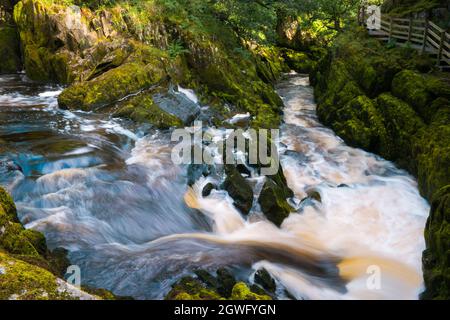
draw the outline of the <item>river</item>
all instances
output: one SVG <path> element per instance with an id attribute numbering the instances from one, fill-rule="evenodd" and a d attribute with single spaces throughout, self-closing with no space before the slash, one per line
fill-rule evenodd
<path id="1" fill-rule="evenodd" d="M 23 75 L 0 76 L 0 184 L 6 186 L 16 201 L 20 220 L 26 227 L 44 232 L 50 248 L 61 247 L 68 249 L 71 262 L 81 267 L 82 282 L 91 286 L 106 288 L 119 295 L 132 296 L 138 299 L 162 299 L 175 280 L 197 268 L 213 270 L 221 266 L 230 266 L 238 279 L 251 281 L 254 271 L 261 267 L 266 268 L 279 284 L 277 294 L 280 299 L 287 298 L 284 288 L 297 299 L 416 299 L 423 288 L 421 254 L 425 247 L 423 236 L 429 205 L 419 194 L 415 179 L 388 161 L 359 149 L 349 147 L 329 129 L 321 125 L 316 116 L 312 89 L 304 75 L 288 74 L 276 87 L 285 104 L 284 121 L 281 127 L 281 162 L 289 185 L 296 195 L 293 204 L 297 209 L 278 228 L 264 218 L 256 202 L 248 218 L 244 218 L 232 205 L 232 200 L 225 191 L 213 191 L 209 197 L 202 197 L 201 190 L 207 182 L 220 183 L 221 176 L 203 177 L 191 188 L 187 187 L 186 166 L 175 166 L 171 160 L 170 132 L 155 130 L 148 126 L 141 126 L 100 113 L 59 110 L 56 98 L 63 88 L 27 82 Z M 265 179 L 253 172 L 249 179 L 257 195 Z M 303 200 L 312 189 L 320 194 L 321 201 Z"/>

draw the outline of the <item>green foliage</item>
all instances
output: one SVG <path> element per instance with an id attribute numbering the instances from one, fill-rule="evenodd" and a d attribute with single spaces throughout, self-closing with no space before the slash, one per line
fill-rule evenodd
<path id="1" fill-rule="evenodd" d="M 169 45 L 168 50 L 170 58 L 173 59 L 177 58 L 179 56 L 189 52 L 190 51 L 186 49 L 181 41 L 182 40 L 176 40 Z"/>

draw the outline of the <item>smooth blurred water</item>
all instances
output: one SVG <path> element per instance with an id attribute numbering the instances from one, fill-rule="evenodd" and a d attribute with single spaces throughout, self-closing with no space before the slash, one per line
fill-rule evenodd
<path id="1" fill-rule="evenodd" d="M 285 147 L 281 152 L 281 160 L 289 184 L 296 196 L 297 210 L 278 228 L 266 220 L 256 204 L 247 220 L 232 206 L 232 199 L 223 191 L 214 191 L 206 199 L 201 196 L 202 187 L 209 182 L 221 183 L 222 176 L 203 177 L 189 190 L 187 186 L 186 168 L 175 166 L 171 161 L 170 133 L 158 131 L 99 113 L 74 112 L 58 110 L 56 100 L 61 88 L 39 85 L 24 81 L 20 75 L 0 77 L 0 184 L 8 186 L 16 201 L 21 221 L 28 227 L 45 232 L 50 247 L 64 247 L 69 250 L 71 262 L 81 267 L 83 283 L 96 287 L 104 287 L 120 295 L 129 295 L 138 298 L 162 298 L 174 280 L 199 268 L 214 269 L 223 265 L 232 266 L 237 278 L 248 280 L 259 266 L 263 266 L 271 273 L 279 284 L 299 299 L 416 298 L 422 286 L 421 253 L 424 248 L 423 232 L 429 205 L 420 197 L 414 179 L 388 162 L 364 151 L 348 147 L 328 129 L 318 124 L 312 92 L 306 77 L 291 74 L 279 85 L 278 90 L 286 105 L 281 141 Z M 380 266 L 382 278 L 380 289 L 373 290 L 367 287 L 368 266 Z M 323 202 L 301 201 L 311 189 L 319 192 Z M 257 195 L 265 179 L 254 174 L 249 179 Z M 197 97 L 189 90 L 181 89 L 192 102 Z"/>

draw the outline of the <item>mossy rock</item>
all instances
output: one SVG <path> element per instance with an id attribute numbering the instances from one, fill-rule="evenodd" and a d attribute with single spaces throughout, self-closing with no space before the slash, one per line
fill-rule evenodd
<path id="1" fill-rule="evenodd" d="M 5 73 L 15 73 L 21 69 L 21 56 L 19 44 L 19 39 L 17 29 L 14 27 L 4 26 L 0 26 L 0 55 L 2 58 L 0 65 L 0 74 Z"/>
<path id="2" fill-rule="evenodd" d="M 263 268 L 256 271 L 254 278 L 255 283 L 261 285 L 264 289 L 273 294 L 276 290 L 276 283 L 274 279 L 269 274 L 266 269 Z"/>
<path id="3" fill-rule="evenodd" d="M 315 67 L 316 62 L 311 59 L 306 53 L 297 51 L 290 49 L 286 49 L 282 51 L 282 53 L 287 65 L 293 70 L 300 73 L 310 73 Z"/>
<path id="4" fill-rule="evenodd" d="M 423 76 L 413 71 L 409 70 L 404 70 L 396 75 L 392 83 L 392 92 L 394 95 L 410 104 L 422 118 L 427 119 L 427 108 L 431 101 L 431 97 L 426 87 L 425 80 Z"/>
<path id="5" fill-rule="evenodd" d="M 220 268 L 216 271 L 218 284 L 217 288 L 217 292 L 222 296 L 226 298 L 229 298 L 232 294 L 233 287 L 235 286 L 236 282 L 236 280 L 230 271 L 226 268 Z"/>
<path id="6" fill-rule="evenodd" d="M 248 214 L 252 208 L 253 202 L 253 191 L 251 187 L 246 180 L 242 176 L 234 165 L 225 165 L 226 178 L 222 187 L 227 191 L 230 196 L 234 201 L 234 205 L 244 214 Z"/>
<path id="7" fill-rule="evenodd" d="M 412 147 L 415 141 L 414 137 L 425 125 L 422 119 L 417 114 L 412 107 L 403 101 L 389 94 L 382 94 L 377 99 L 378 106 L 384 118 L 384 122 L 390 141 L 389 145 L 387 145 L 383 153 L 386 156 L 391 159 L 395 159 L 402 167 L 409 169 L 409 171 L 415 173 L 416 171 L 416 163 L 411 159 L 414 159 Z"/>
<path id="8" fill-rule="evenodd" d="M 429 126 L 420 130 L 416 137 L 413 147 L 413 153 L 417 163 L 417 176 L 421 193 L 425 195 L 428 199 L 432 198 L 434 192 L 448 184 L 450 175 L 450 107 L 440 109 L 434 116 L 433 120 Z"/>
<path id="9" fill-rule="evenodd" d="M 450 251 L 450 185 L 447 185 L 435 193 L 431 202 L 431 211 L 427 223 L 425 237 L 427 245 L 427 249 L 424 253 L 423 258 L 424 274 L 424 278 L 427 289 L 421 296 L 425 299 L 447 299 L 450 295 L 450 262 L 448 258 Z"/>
<path id="10" fill-rule="evenodd" d="M 47 270 L 20 260 L 14 258 L 0 251 L 0 300 L 6 300 L 10 299 L 19 300 L 61 300 L 84 299 L 93 299 L 94 297 L 70 287 Z"/>
<path id="11" fill-rule="evenodd" d="M 373 101 L 366 96 L 362 95 L 355 98 L 348 103 L 336 112 L 336 117 L 333 121 L 333 126 L 335 129 L 337 134 L 343 138 L 349 145 L 362 148 L 374 152 L 382 153 L 390 144 L 384 123 L 384 118 L 378 110 Z"/>
<path id="12" fill-rule="evenodd" d="M 232 290 L 231 296 L 230 299 L 233 300 L 272 300 L 271 296 L 265 295 L 260 295 L 253 292 L 250 289 L 246 284 L 242 282 L 237 282 L 239 283 L 236 283 Z"/>
<path id="13" fill-rule="evenodd" d="M 0 188 L 0 210 L 4 209 L 3 210 L 4 213 L 10 221 L 15 222 L 19 222 L 18 218 L 17 217 L 17 212 L 15 204 L 12 198 L 6 190 L 1 187 Z"/>
<path id="14" fill-rule="evenodd" d="M 218 293 L 212 290 L 206 288 L 199 280 L 192 277 L 184 277 L 173 286 L 171 291 L 166 295 L 165 299 L 168 300 L 219 300 L 223 299 Z"/>
<path id="15" fill-rule="evenodd" d="M 141 123 L 149 123 L 160 129 L 167 129 L 173 127 L 181 127 L 183 124 L 182 120 L 171 114 L 163 110 L 155 103 L 150 94 L 142 93 L 123 102 L 119 103 L 119 110 L 113 114 L 114 116 L 121 117 L 125 117 Z"/>
<path id="16" fill-rule="evenodd" d="M 136 62 L 134 63 L 125 64 L 113 69 L 90 81 L 78 83 L 64 90 L 57 99 L 60 107 L 66 109 L 78 109 L 90 111 L 113 104 L 131 94 L 137 93 L 141 90 L 146 89 L 153 85 L 157 84 L 163 80 L 166 74 L 159 63 L 145 65 L 141 63 Z"/>
<path id="17" fill-rule="evenodd" d="M 266 181 L 261 191 L 258 201 L 260 205 L 262 212 L 264 213 L 268 220 L 275 224 L 275 225 L 280 226 L 286 217 L 288 217 L 290 213 L 294 211 L 294 210 L 288 203 L 285 196 L 286 194 L 283 187 L 270 178 L 266 177 Z"/>

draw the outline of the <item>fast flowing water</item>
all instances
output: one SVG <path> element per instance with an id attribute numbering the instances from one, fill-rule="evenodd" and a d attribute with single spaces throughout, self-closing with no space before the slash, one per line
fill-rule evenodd
<path id="1" fill-rule="evenodd" d="M 44 232 L 51 248 L 62 247 L 68 249 L 71 262 L 81 267 L 82 283 L 111 290 L 117 294 L 143 298 L 162 298 L 176 279 L 198 268 L 213 270 L 221 266 L 231 266 L 238 279 L 252 281 L 253 272 L 261 267 L 266 268 L 279 284 L 278 298 L 286 297 L 284 288 L 297 299 L 363 299 L 416 298 L 422 289 L 421 253 L 424 248 L 423 231 L 429 208 L 425 200 L 420 197 L 414 179 L 391 163 L 358 149 L 348 147 L 330 130 L 322 126 L 316 118 L 312 90 L 306 77 L 292 74 L 279 84 L 278 91 L 285 103 L 285 114 L 281 137 L 281 161 L 289 185 L 294 191 L 297 210 L 288 217 L 280 228 L 265 220 L 256 202 L 249 217 L 245 218 L 233 207 L 232 200 L 225 191 L 214 191 L 207 197 L 201 196 L 202 186 L 211 181 L 220 183 L 221 176 L 201 177 L 191 189 L 186 186 L 186 167 L 172 164 L 170 133 L 162 132 L 97 113 L 71 112 L 58 109 L 56 100 L 61 88 L 38 85 L 25 81 L 21 75 L 0 77 L 0 183 L 8 188 L 16 201 L 20 218 L 26 227 Z M 249 179 L 257 195 L 265 179 L 253 174 Z M 300 202 L 312 189 L 320 194 L 321 202 L 310 200 Z M 191 91 L 179 90 L 192 100 L 196 100 Z"/>

